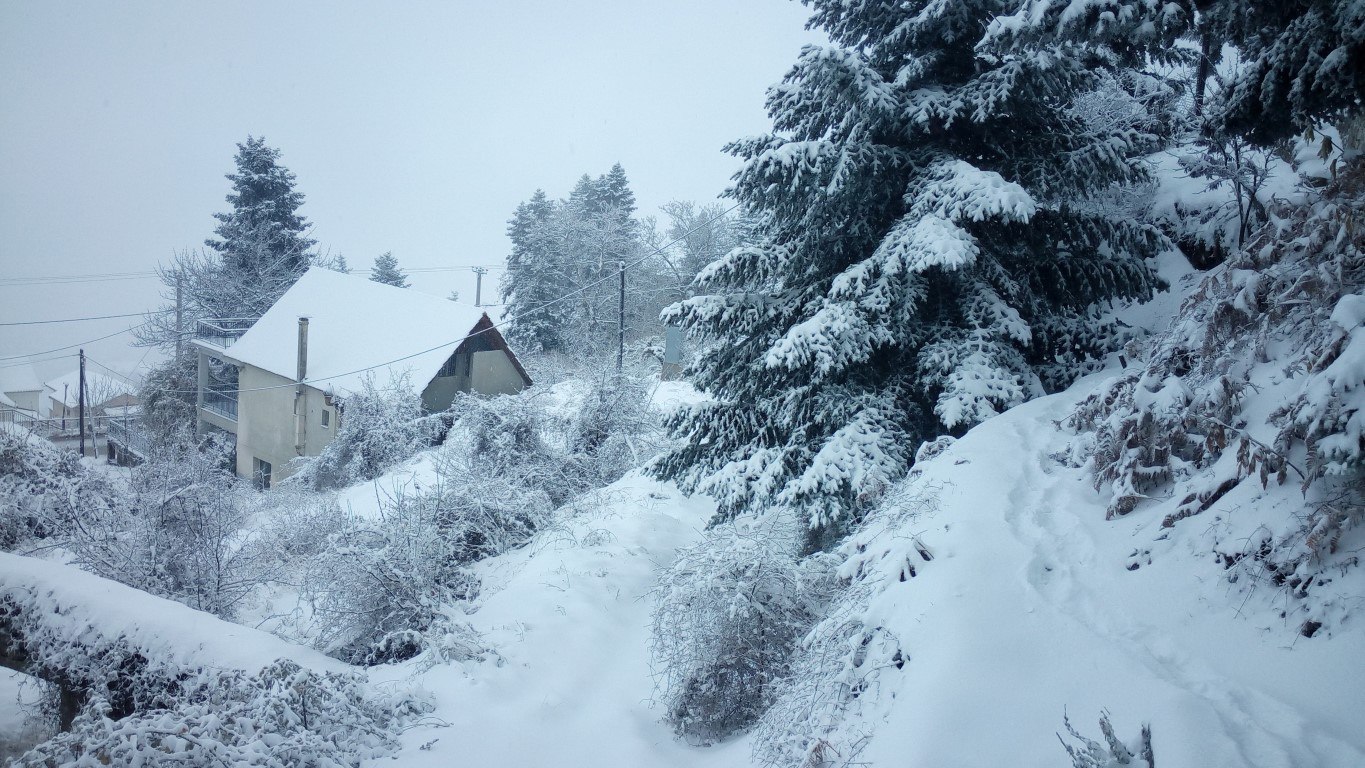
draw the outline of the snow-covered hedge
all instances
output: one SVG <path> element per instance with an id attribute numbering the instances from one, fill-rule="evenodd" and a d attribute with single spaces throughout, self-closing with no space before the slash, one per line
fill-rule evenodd
<path id="1" fill-rule="evenodd" d="M 176 693 L 160 706 L 118 717 L 108 699 L 95 697 L 75 720 L 71 729 L 37 746 L 14 763 L 22 767 L 70 766 L 74 768 L 110 766 L 259 766 L 263 768 L 351 768 L 364 760 L 384 757 L 396 748 L 397 724 L 425 709 L 412 700 L 383 701 L 373 698 L 358 673 L 315 672 L 283 659 L 257 672 L 206 670 L 179 679 Z"/>
<path id="2" fill-rule="evenodd" d="M 392 746 L 396 724 L 422 706 L 401 696 L 389 702 L 375 699 L 360 676 L 334 660 L 254 630 L 221 621 L 183 606 L 66 566 L 3 553 L 0 557 L 0 636 L 5 656 L 22 660 L 35 675 L 59 683 L 81 707 L 71 730 L 36 748 L 20 761 L 20 765 L 207 765 L 216 761 L 243 766 L 307 765 L 330 766 L 353 765 Z"/>

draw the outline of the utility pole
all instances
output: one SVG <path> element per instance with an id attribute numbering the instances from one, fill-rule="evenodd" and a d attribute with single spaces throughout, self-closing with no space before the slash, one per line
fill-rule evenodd
<path id="1" fill-rule="evenodd" d="M 478 307 L 482 306 L 481 301 L 481 290 L 482 278 L 487 270 L 485 267 L 471 267 L 472 271 L 476 274 L 476 297 L 475 306 Z"/>
<path id="2" fill-rule="evenodd" d="M 79 446 L 79 451 L 82 459 L 85 455 L 85 357 L 83 347 L 79 352 L 78 410 Z"/>
<path id="3" fill-rule="evenodd" d="M 618 314 L 618 352 L 616 364 L 616 371 L 620 375 L 623 365 L 625 325 L 625 300 L 626 282 L 625 263 L 623 259 L 619 264 L 619 291 Z"/>
<path id="4" fill-rule="evenodd" d="M 175 295 L 175 319 L 176 337 L 175 341 L 176 359 L 180 358 L 182 350 L 183 328 L 183 307 L 182 274 L 180 270 L 176 270 Z"/>

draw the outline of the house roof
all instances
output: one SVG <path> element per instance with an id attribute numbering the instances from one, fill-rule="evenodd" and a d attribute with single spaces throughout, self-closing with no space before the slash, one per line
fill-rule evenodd
<path id="1" fill-rule="evenodd" d="M 16 408 L 17 404 L 3 393 L 5 392 L 0 391 L 0 407 Z"/>
<path id="2" fill-rule="evenodd" d="M 0 393 L 6 393 L 42 391 L 44 386 L 41 380 L 31 365 L 20 364 L 0 368 Z"/>
<path id="3" fill-rule="evenodd" d="M 101 400 L 92 404 L 98 406 L 103 402 L 125 394 L 135 395 L 137 391 L 136 385 L 120 376 L 90 370 L 87 366 L 86 379 L 87 395 Z M 79 402 L 79 371 L 73 370 L 57 378 L 49 380 L 45 385 L 52 390 L 51 399 L 57 402 L 62 402 L 69 407 L 76 407 Z"/>
<path id="4" fill-rule="evenodd" d="M 368 376 L 380 385 L 405 374 L 415 393 L 420 394 L 464 339 L 482 321 L 492 327 L 483 310 L 408 289 L 400 288 L 318 267 L 310 268 L 247 332 L 221 355 L 293 380 L 296 374 L 298 318 L 309 317 L 306 382 L 317 389 L 344 394 L 360 390 Z"/>

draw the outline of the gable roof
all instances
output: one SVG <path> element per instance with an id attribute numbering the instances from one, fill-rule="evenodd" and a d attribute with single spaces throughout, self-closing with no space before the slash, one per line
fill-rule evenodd
<path id="1" fill-rule="evenodd" d="M 419 395 L 470 332 L 483 321 L 505 349 L 500 335 L 482 310 L 408 289 L 400 288 L 314 266 L 307 271 L 243 336 L 220 354 L 293 380 L 296 374 L 298 320 L 302 315 L 309 318 L 306 382 L 317 389 L 345 394 L 360 390 L 366 377 L 372 377 L 378 385 L 405 374 L 415 393 Z"/>
<path id="2" fill-rule="evenodd" d="M 7 393 L 40 391 L 44 390 L 44 385 L 32 366 L 28 364 L 17 364 L 0 368 L 0 393 Z"/>

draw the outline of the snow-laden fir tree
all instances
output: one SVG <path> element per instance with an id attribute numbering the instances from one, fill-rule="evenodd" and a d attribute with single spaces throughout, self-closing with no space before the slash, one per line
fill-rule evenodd
<path id="1" fill-rule="evenodd" d="M 539 188 L 528 201 L 519 204 L 508 224 L 507 234 L 513 245 L 507 259 L 507 270 L 501 282 L 501 294 L 511 318 L 506 328 L 509 339 L 525 350 L 545 352 L 562 350 L 565 345 L 563 330 L 567 320 L 567 305 L 550 305 L 564 290 L 565 279 L 560 253 L 548 228 L 555 213 L 555 203 Z"/>
<path id="2" fill-rule="evenodd" d="M 369 280 L 401 288 L 410 288 L 407 278 L 407 274 L 398 266 L 398 262 L 391 252 L 386 252 L 375 259 Z"/>
<path id="3" fill-rule="evenodd" d="M 1175 36 L 1200 36 L 1204 52 L 1217 51 L 1216 41 L 1234 46 L 1240 62 L 1209 112 L 1217 131 L 1245 137 L 1266 145 L 1315 128 L 1321 120 L 1336 123 L 1359 112 L 1365 88 L 1365 4 L 1358 0 L 1067 0 L 1029 0 L 993 24 L 988 35 L 997 43 L 1035 45 L 1041 43 L 1094 46 L 1108 55 L 1168 57 L 1180 51 L 1170 45 Z"/>
<path id="4" fill-rule="evenodd" d="M 236 172 L 225 175 L 233 187 L 227 198 L 232 210 L 217 214 L 216 239 L 205 240 L 209 250 L 178 253 L 171 264 L 159 267 L 166 304 L 136 330 L 140 344 L 173 348 L 182 331 L 175 327 L 175 302 L 178 284 L 183 302 L 183 321 L 190 329 L 198 318 L 259 318 L 315 262 L 330 266 L 334 260 L 319 258 L 312 249 L 316 242 L 306 236 L 309 225 L 298 211 L 305 197 L 295 189 L 295 175 L 279 163 L 280 151 L 265 144 L 264 138 L 251 137 L 237 145 Z"/>
<path id="5" fill-rule="evenodd" d="M 1067 106 L 1094 85 L 1100 60 L 1080 45 L 994 55 L 977 45 L 989 22 L 1014 5 L 1000 0 L 926 1 L 814 0 L 811 24 L 829 34 L 831 45 L 806 47 L 784 81 L 770 90 L 767 105 L 775 131 L 730 145 L 745 162 L 730 192 L 761 225 L 761 239 L 708 266 L 696 280 L 700 295 L 672 306 L 665 315 L 709 340 L 694 373 L 696 384 L 715 400 L 675 416 L 671 427 L 683 444 L 656 463 L 654 473 L 716 497 L 722 517 L 780 506 L 803 516 L 815 533 L 812 544 L 825 544 L 903 473 L 919 440 L 940 432 L 960 430 L 1067 381 L 1077 362 L 1102 352 L 1095 309 L 1108 299 L 1149 296 L 1157 280 L 1144 262 L 1160 242 L 1156 233 L 1130 220 L 1114 220 L 1088 201 L 1145 176 L 1135 158 L 1151 138 L 1129 127 L 1100 128 Z"/>
<path id="6" fill-rule="evenodd" d="M 267 146 L 263 137 L 248 137 L 246 142 L 237 145 L 236 173 L 226 175 L 234 190 L 226 197 L 233 210 L 213 215 L 221 223 L 215 230 L 218 239 L 209 238 L 205 244 L 220 254 L 226 266 L 241 272 L 260 272 L 284 268 L 299 274 L 306 270 L 311 261 L 309 250 L 316 242 L 306 236 L 309 226 L 307 220 L 297 212 L 304 199 L 303 194 L 294 189 L 295 175 L 279 163 L 280 150 Z"/>
<path id="7" fill-rule="evenodd" d="M 509 338 L 528 351 L 556 352 L 569 350 L 590 356 L 616 350 L 618 312 L 619 272 L 622 263 L 628 264 L 627 339 L 658 331 L 659 285 L 675 286 L 678 281 L 664 259 L 641 260 L 645 252 L 641 224 L 634 218 L 635 198 L 620 164 L 598 178 L 582 175 L 567 199 L 554 201 L 538 190 L 531 199 L 519 205 L 507 228 L 512 247 L 501 288 L 510 316 L 507 327 Z"/>

